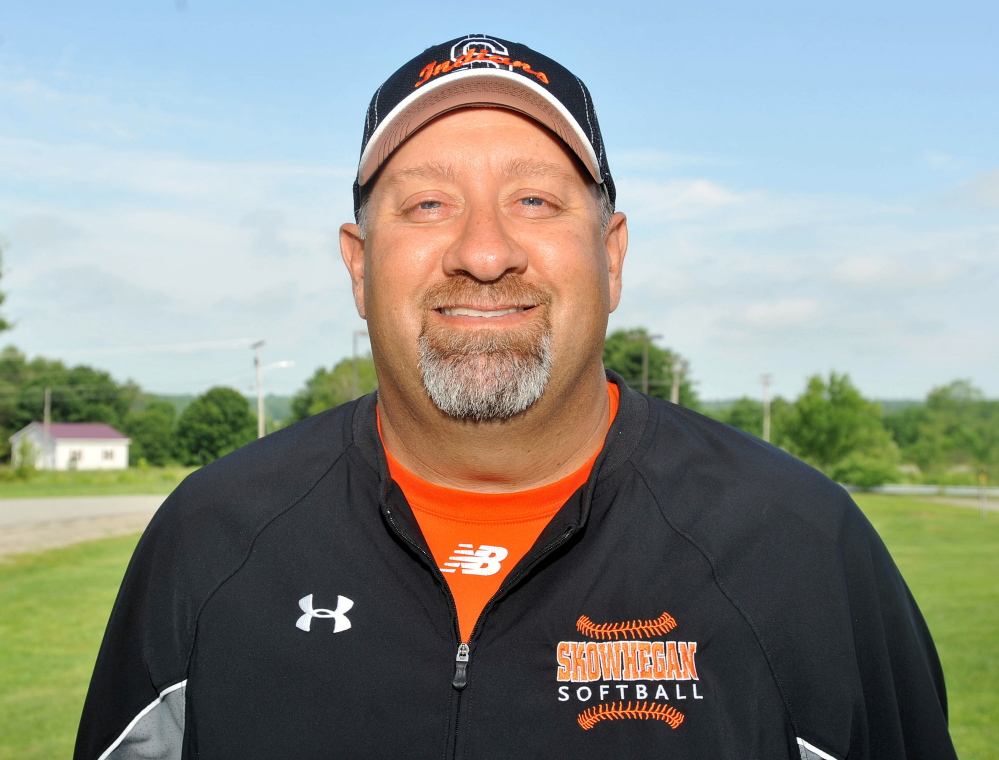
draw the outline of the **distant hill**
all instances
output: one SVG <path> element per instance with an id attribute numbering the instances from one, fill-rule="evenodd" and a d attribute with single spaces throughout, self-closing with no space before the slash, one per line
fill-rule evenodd
<path id="1" fill-rule="evenodd" d="M 291 415 L 291 403 L 294 396 L 281 396 L 269 394 L 264 398 L 265 418 L 272 420 L 276 423 L 283 424 L 289 420 Z M 195 400 L 196 396 L 192 394 L 160 394 L 155 396 L 156 400 L 164 401 L 173 405 L 179 417 L 187 407 Z M 252 412 L 256 413 L 256 397 L 247 397 L 247 402 Z"/>
<path id="2" fill-rule="evenodd" d="M 885 415 L 897 414 L 907 409 L 925 404 L 925 400 L 901 399 L 880 399 L 875 401 L 880 405 Z M 738 399 L 718 399 L 700 401 L 700 411 L 709 416 L 716 417 L 725 413 Z M 762 398 L 754 400 L 762 402 Z"/>
<path id="3" fill-rule="evenodd" d="M 899 413 L 909 408 L 923 406 L 926 400 L 896 399 L 882 399 L 875 402 L 881 406 L 883 413 L 887 415 Z"/>

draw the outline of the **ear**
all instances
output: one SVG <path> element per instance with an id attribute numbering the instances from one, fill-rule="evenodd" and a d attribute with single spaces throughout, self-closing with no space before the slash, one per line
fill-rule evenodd
<path id="1" fill-rule="evenodd" d="M 366 318 L 364 303 L 364 242 L 357 224 L 351 223 L 344 223 L 339 230 L 339 239 L 342 258 L 350 276 L 352 284 L 352 289 L 356 307 L 361 318 Z"/>
<path id="2" fill-rule="evenodd" d="M 628 233 L 626 216 L 620 212 L 615 212 L 612 216 L 604 236 L 604 244 L 607 257 L 609 284 L 609 312 L 613 312 L 619 304 L 622 290 L 622 271 L 628 244 Z"/>

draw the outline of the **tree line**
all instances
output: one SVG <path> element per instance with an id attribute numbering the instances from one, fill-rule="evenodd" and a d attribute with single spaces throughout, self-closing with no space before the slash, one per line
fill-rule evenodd
<path id="1" fill-rule="evenodd" d="M 957 380 L 930 391 L 925 401 L 886 411 L 880 403 L 864 398 L 846 373 L 830 372 L 827 377 L 817 374 L 808 378 L 804 389 L 793 401 L 777 396 L 770 403 L 770 441 L 821 470 L 838 482 L 867 487 L 904 480 L 937 484 L 977 484 L 982 473 L 992 482 L 999 480 L 999 401 L 990 401 L 967 380 Z M 763 402 L 746 396 L 724 405 L 701 403 L 692 380 L 685 374 L 680 385 L 680 404 L 762 438 L 765 411 Z M 604 365 L 622 375 L 634 388 L 640 384 L 646 330 L 620 330 L 607 337 L 604 354 Z M 682 358 L 650 341 L 646 373 L 651 394 L 668 400 L 672 368 L 686 365 Z"/>
<path id="2" fill-rule="evenodd" d="M 838 481 L 865 487 L 902 480 L 932 483 L 975 483 L 980 473 L 986 473 L 991 483 L 999 479 L 999 401 L 989 401 L 969 382 L 962 379 L 932 390 L 924 402 L 886 410 L 878 403 L 863 397 L 847 375 L 833 372 L 808 378 L 804 389 L 795 399 L 773 398 L 770 407 L 770 441 L 818 468 Z M 174 404 L 147 393 L 131 380 L 120 384 L 106 372 L 84 365 L 73 366 L 41 357 L 30 359 L 13 346 L 0 351 L 0 457 L 10 458 L 9 436 L 29 423 L 42 420 L 45 390 L 50 388 L 51 418 L 54 422 L 106 422 L 131 438 L 130 465 L 205 464 L 256 438 L 256 417 L 247 398 L 232 388 L 213 388 L 197 397 L 179 413 Z M 702 413 L 759 437 L 763 436 L 764 404 L 747 396 L 725 404 L 701 401 L 687 360 L 660 344 L 642 328 L 612 332 L 605 341 L 604 364 L 636 388 L 647 387 L 649 394 L 668 400 L 675 393 L 681 405 Z M 378 387 L 370 354 L 317 369 L 291 401 L 291 418 L 268 428 L 294 422 L 346 402 Z"/>
<path id="3" fill-rule="evenodd" d="M 199 396 L 178 415 L 174 405 L 145 392 L 134 382 L 117 383 L 108 373 L 85 365 L 69 366 L 60 361 L 37 357 L 30 360 L 15 347 L 7 347 L 0 354 L 0 457 L 10 459 L 10 436 L 30 423 L 43 420 L 46 388 L 50 398 L 50 419 L 54 422 L 100 422 L 109 424 L 132 439 L 129 455 L 131 465 L 146 464 L 160 466 L 175 462 L 189 466 L 207 463 L 253 440 L 256 436 L 256 420 L 244 395 L 230 388 L 214 388 Z"/>
<path id="4" fill-rule="evenodd" d="M 828 376 L 814 375 L 808 378 L 804 389 L 793 401 L 777 396 L 770 403 L 770 441 L 841 482 L 864 487 L 903 480 L 942 484 L 976 484 L 980 473 L 986 473 L 991 483 L 999 479 L 999 401 L 989 401 L 969 381 L 959 380 L 932 390 L 924 402 L 886 412 L 879 403 L 865 398 L 846 374 L 832 372 Z M 629 385 L 668 401 L 675 391 L 679 404 L 712 417 L 758 437 L 764 436 L 764 402 L 746 396 L 726 404 L 701 402 L 687 361 L 673 350 L 659 346 L 644 328 L 614 331 L 605 340 L 603 358 L 605 366 L 621 375 Z M 377 382 L 370 356 L 344 359 L 330 369 L 319 368 L 292 401 L 292 422 L 349 401 L 355 385 L 359 394 L 375 389 Z"/>

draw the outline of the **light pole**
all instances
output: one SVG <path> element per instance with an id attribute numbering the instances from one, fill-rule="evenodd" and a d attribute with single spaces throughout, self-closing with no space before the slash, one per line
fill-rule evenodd
<path id="1" fill-rule="evenodd" d="M 770 443 L 771 427 L 771 396 L 770 391 L 772 380 L 772 375 L 768 373 L 761 376 L 764 391 L 763 428 L 763 440 Z"/>
<path id="2" fill-rule="evenodd" d="M 261 351 L 265 341 L 260 340 L 252 344 L 251 348 L 255 350 L 256 387 L 257 395 L 258 439 L 264 437 L 264 408 L 263 385 L 263 369 Z"/>
<path id="3" fill-rule="evenodd" d="M 663 335 L 651 335 L 641 332 L 628 333 L 628 338 L 634 340 L 643 340 L 642 372 L 641 383 L 643 393 L 648 394 L 649 390 L 648 363 L 649 365 L 649 345 L 654 340 L 661 339 Z"/>
<path id="4" fill-rule="evenodd" d="M 54 457 L 54 449 L 51 445 L 51 388 L 47 387 L 44 390 L 43 427 L 44 447 L 42 460 L 44 469 L 49 470 L 55 470 Z"/>
<path id="5" fill-rule="evenodd" d="M 352 372 L 352 389 L 351 396 L 352 400 L 358 398 L 359 394 L 358 350 L 357 341 L 359 337 L 368 337 L 367 329 L 353 331 L 353 349 Z"/>
<path id="6" fill-rule="evenodd" d="M 686 367 L 686 363 L 683 359 L 676 357 L 673 362 L 671 368 L 672 375 L 671 394 L 670 399 L 672 403 L 679 405 L 681 379 Z"/>

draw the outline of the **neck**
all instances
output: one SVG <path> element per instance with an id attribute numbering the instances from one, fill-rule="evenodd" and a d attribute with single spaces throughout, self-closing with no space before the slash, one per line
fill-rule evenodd
<path id="1" fill-rule="evenodd" d="M 383 441 L 400 464 L 415 475 L 436 485 L 454 489 L 490 493 L 514 492 L 543 486 L 566 477 L 585 464 L 603 442 L 609 420 L 609 404 L 603 367 L 599 362 L 580 376 L 565 382 L 562 387 L 548 387 L 540 399 L 527 411 L 508 420 L 477 423 L 457 420 L 441 412 L 423 393 L 419 399 L 408 398 L 396 388 L 382 386 L 379 390 L 379 410 Z"/>

